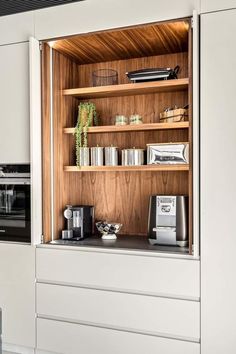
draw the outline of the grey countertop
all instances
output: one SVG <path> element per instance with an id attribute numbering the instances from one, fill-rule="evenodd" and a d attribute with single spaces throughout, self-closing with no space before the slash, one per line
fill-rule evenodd
<path id="1" fill-rule="evenodd" d="M 188 248 L 186 247 L 166 246 L 162 246 L 158 245 L 154 246 L 150 245 L 148 239 L 144 236 L 136 236 L 118 235 L 116 240 L 110 241 L 106 240 L 102 240 L 102 238 L 97 236 L 92 236 L 79 241 L 69 240 L 64 240 L 60 239 L 52 241 L 48 244 L 56 245 L 73 246 L 81 248 L 86 247 L 91 247 L 108 249 L 127 250 L 132 250 L 158 252 L 178 254 L 188 254 Z"/>

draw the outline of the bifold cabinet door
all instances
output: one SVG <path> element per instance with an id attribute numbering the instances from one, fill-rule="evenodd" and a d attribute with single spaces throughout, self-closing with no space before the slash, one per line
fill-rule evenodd
<path id="1" fill-rule="evenodd" d="M 235 221 L 236 205 L 236 165 L 235 161 L 236 151 L 236 115 L 234 111 L 234 104 L 236 100 L 236 72 L 235 68 L 236 58 L 236 10 L 201 15 L 201 277 L 202 281 L 201 286 L 202 349 L 201 354 L 207 354 L 211 353 L 218 354 L 236 354 L 236 338 L 235 334 L 236 312 L 235 300 L 236 296 L 236 283 L 235 279 L 236 259 L 235 253 L 236 247 Z"/>
<path id="2" fill-rule="evenodd" d="M 32 244 L 37 244 L 41 242 L 42 228 L 42 157 L 41 122 L 41 63 L 40 46 L 39 41 L 32 37 L 29 38 L 29 72 L 30 90 L 29 94 L 30 100 L 30 145 L 31 155 L 30 153 L 31 161 L 31 221 L 32 219 L 31 236 Z"/>
<path id="3" fill-rule="evenodd" d="M 62 354 L 147 354 L 200 354 L 200 344 L 172 339 L 158 337 L 133 333 L 83 325 L 46 319 L 37 319 L 37 349 Z"/>
<path id="4" fill-rule="evenodd" d="M 29 43 L 20 43 L 16 44 L 0 46 L 0 164 L 9 163 L 13 164 L 30 162 L 30 140 L 29 95 Z"/>

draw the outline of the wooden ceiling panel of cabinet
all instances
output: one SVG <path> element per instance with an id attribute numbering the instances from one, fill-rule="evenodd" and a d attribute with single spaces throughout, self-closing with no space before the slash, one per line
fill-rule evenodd
<path id="1" fill-rule="evenodd" d="M 66 55 L 79 64 L 85 64 L 133 58 L 145 57 L 172 53 L 187 52 L 188 47 L 189 19 L 172 22 L 165 22 L 157 24 L 148 25 L 110 31 L 105 31 L 75 36 L 69 38 L 58 40 L 52 43 L 53 48 Z"/>

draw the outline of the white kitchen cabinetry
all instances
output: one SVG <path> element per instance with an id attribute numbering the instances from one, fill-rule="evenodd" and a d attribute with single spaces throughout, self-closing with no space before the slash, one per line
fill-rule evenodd
<path id="1" fill-rule="evenodd" d="M 160 297 L 131 294 L 119 292 L 99 290 L 66 286 L 43 284 L 37 284 L 37 310 L 38 316 L 56 318 L 72 319 L 72 321 L 94 324 L 127 330 L 165 336 L 184 339 L 198 342 L 200 337 L 199 323 L 200 313 L 200 303 L 198 302 Z M 73 299 L 77 299 L 76 304 Z M 66 307 L 61 305 L 66 303 Z M 180 316 L 182 320 L 179 322 Z"/>
<path id="2" fill-rule="evenodd" d="M 151 354 L 159 353 L 164 354 L 200 354 L 200 345 L 196 343 L 175 340 L 171 339 L 114 330 L 96 327 L 43 319 L 37 319 L 37 328 L 38 348 L 44 350 L 62 354 L 76 354 L 80 353 L 87 354 L 122 354 L 126 353 L 133 354 L 142 354 L 146 353 Z"/>
<path id="3" fill-rule="evenodd" d="M 15 164 L 20 163 L 29 163 L 30 159 L 30 135 L 29 102 L 29 47 L 28 43 L 19 43 L 16 44 L 0 46 L 0 75 L 1 79 L 0 88 L 0 164 L 9 163 Z"/>
<path id="4" fill-rule="evenodd" d="M 121 254 L 117 252 L 105 252 L 90 250 L 69 249 L 65 247 L 59 249 L 52 246 L 37 246 L 36 251 L 36 272 L 37 284 L 36 291 L 37 305 L 37 349 L 50 352 L 72 354 L 80 352 L 85 354 L 124 353 L 129 347 L 129 353 L 153 353 L 157 350 L 164 354 L 186 353 L 191 354 L 198 354 L 200 350 L 200 313 L 199 290 L 199 261 L 131 254 Z M 63 336 L 62 342 L 58 338 Z M 93 337 L 92 341 L 87 338 Z"/>
<path id="5" fill-rule="evenodd" d="M 175 259 L 160 257 L 141 256 L 115 253 L 93 252 L 81 251 L 77 248 L 76 250 L 56 249 L 51 246 L 43 247 L 39 246 L 36 251 L 36 265 L 37 279 L 42 282 L 55 282 L 61 284 L 74 284 L 78 286 L 84 286 L 97 289 L 106 289 L 124 291 L 133 293 L 146 294 L 199 301 L 200 294 L 199 285 L 200 281 L 199 276 L 200 270 L 199 265 L 199 261 L 195 260 L 181 259 Z"/>
<path id="6" fill-rule="evenodd" d="M 194 9 L 198 11 L 200 7 L 200 0 L 165 1 L 161 0 L 151 0 L 145 2 L 134 0 L 122 0 L 118 1 L 104 0 L 100 1 L 94 0 L 85 0 L 87 1 L 35 11 L 35 37 L 38 39 L 46 39 L 58 37 L 69 36 L 75 34 L 85 33 L 112 28 L 122 27 L 139 24 L 148 23 L 186 17 L 192 15 Z"/>
<path id="7" fill-rule="evenodd" d="M 0 45 L 28 41 L 29 37 L 34 35 L 34 13 L 32 12 L 25 12 L 27 13 L 22 13 L 6 16 L 4 16 L 0 17 Z"/>
<path id="8" fill-rule="evenodd" d="M 35 249 L 28 245 L 7 244 L 1 243 L 0 246 L 0 308 L 2 308 L 3 333 L 2 337 L 4 345 L 9 344 L 31 348 L 35 348 L 35 264 Z"/>
<path id="9" fill-rule="evenodd" d="M 201 290 L 201 301 L 202 337 L 201 341 L 202 349 L 201 354 L 207 354 L 211 353 L 218 354 L 234 354 L 236 349 L 236 338 L 235 333 L 236 311 L 235 301 L 236 297 L 236 283 L 235 279 L 236 259 L 235 255 L 236 245 L 235 229 L 236 173 L 235 155 L 236 151 L 236 122 L 234 108 L 236 93 L 236 71 L 234 70 L 236 61 L 236 9 L 214 13 L 201 15 L 201 172 Z"/>
<path id="10" fill-rule="evenodd" d="M 207 12 L 211 12 L 216 11 L 229 9 L 236 8 L 236 0 L 202 0 L 201 3 L 201 13 Z"/>

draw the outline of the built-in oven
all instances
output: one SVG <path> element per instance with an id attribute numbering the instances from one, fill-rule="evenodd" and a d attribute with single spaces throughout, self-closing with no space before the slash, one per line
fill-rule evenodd
<path id="1" fill-rule="evenodd" d="M 31 217 L 30 184 L 30 165 L 0 165 L 0 241 L 31 243 Z"/>

